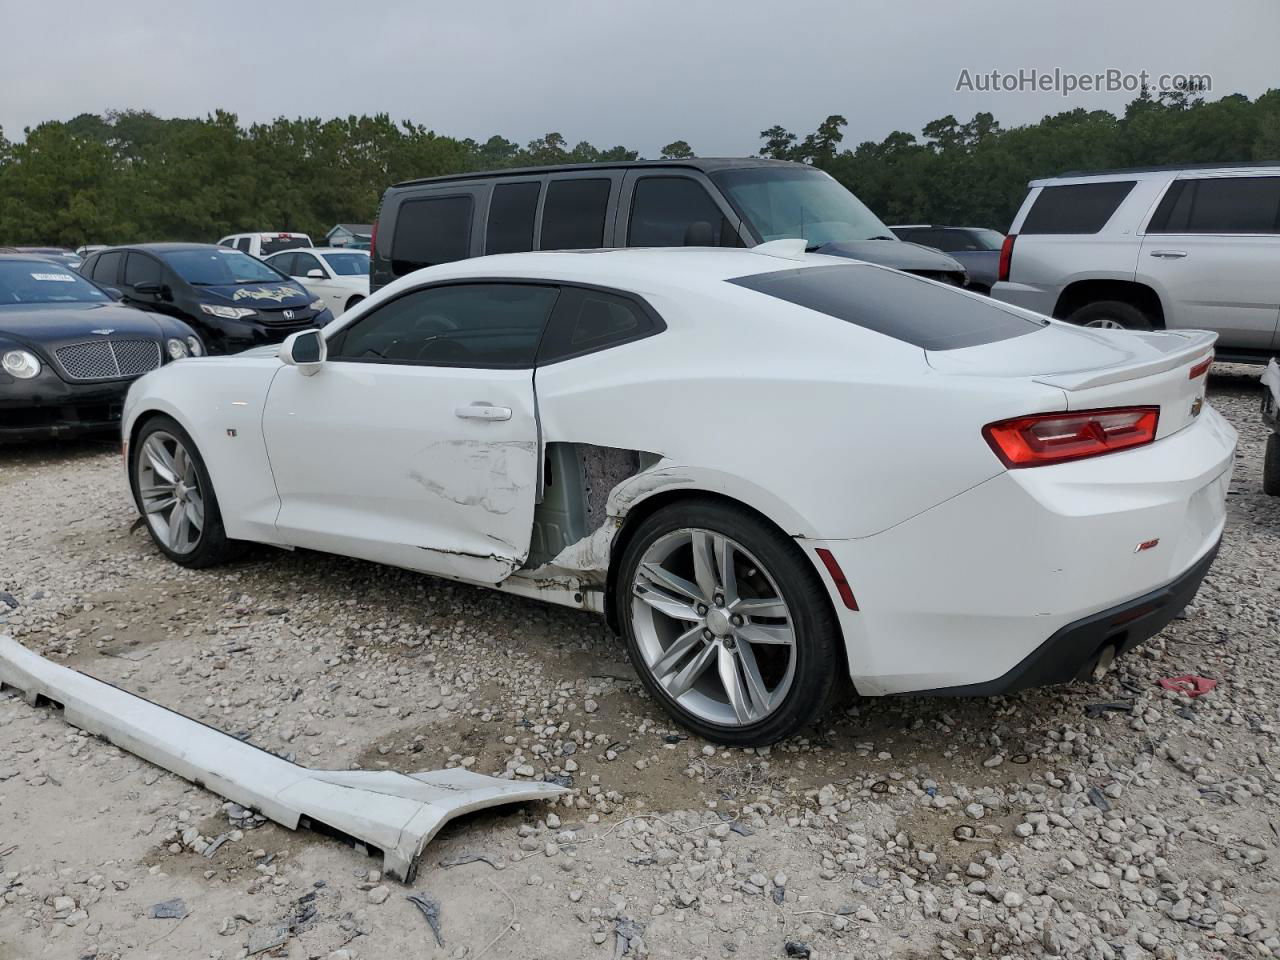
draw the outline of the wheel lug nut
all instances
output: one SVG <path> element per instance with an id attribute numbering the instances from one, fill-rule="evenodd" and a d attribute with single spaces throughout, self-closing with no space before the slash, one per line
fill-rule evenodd
<path id="1" fill-rule="evenodd" d="M 724 607 L 724 600 L 723 596 L 717 595 L 714 602 L 717 607 Z"/>
<path id="2" fill-rule="evenodd" d="M 704 639 L 709 641 L 713 639 L 714 635 L 710 629 L 704 629 L 703 634 Z"/>
<path id="3" fill-rule="evenodd" d="M 744 618 L 740 614 L 736 614 L 732 616 L 731 621 L 734 626 L 742 626 L 744 623 Z"/>
<path id="4" fill-rule="evenodd" d="M 708 607 L 704 604 L 699 604 L 697 607 L 697 611 L 701 616 L 705 616 L 708 612 Z"/>

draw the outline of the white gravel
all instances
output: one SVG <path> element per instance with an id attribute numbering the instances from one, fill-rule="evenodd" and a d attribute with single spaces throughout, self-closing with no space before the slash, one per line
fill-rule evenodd
<path id="1" fill-rule="evenodd" d="M 456 765 L 506 776 L 566 778 L 575 792 L 561 802 L 475 815 L 434 840 L 412 890 L 381 881 L 378 859 L 309 832 L 289 833 L 8 696 L 0 697 L 0 959 L 52 957 L 283 957 L 370 960 L 386 957 L 733 958 L 812 957 L 1239 957 L 1280 955 L 1280 659 L 1280 500 L 1260 494 L 1262 441 L 1256 368 L 1217 366 L 1210 397 L 1242 433 L 1224 549 L 1187 616 L 1119 664 L 1103 682 L 984 700 L 857 700 L 809 736 L 762 751 L 725 750 L 685 736 L 642 693 L 618 643 L 595 617 L 341 558 L 263 549 L 231 567 L 192 573 L 166 562 L 136 528 L 113 445 L 97 441 L 0 450 L 0 592 L 0 626 L 36 650 L 312 766 L 414 769 Z M 1159 690 L 1156 679 L 1186 673 L 1216 678 L 1218 689 L 1196 700 Z M 441 946 L 409 891 L 438 902 Z M 182 919 L 151 918 L 153 905 L 180 898 Z M 1122 703 L 1129 709 L 1086 714 L 1089 703 Z"/>

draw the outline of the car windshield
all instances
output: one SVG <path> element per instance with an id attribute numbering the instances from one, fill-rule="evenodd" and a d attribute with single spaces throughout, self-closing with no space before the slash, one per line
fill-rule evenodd
<path id="1" fill-rule="evenodd" d="M 279 281 L 289 279 L 272 267 L 242 252 L 225 248 L 202 248 L 167 252 L 161 256 L 178 274 L 182 279 L 194 286 L 216 286 Z"/>
<path id="2" fill-rule="evenodd" d="M 88 303 L 110 302 L 110 297 L 100 289 L 65 267 L 54 263 L 31 260 L 0 260 L 0 305 L 83 302 Z"/>
<path id="3" fill-rule="evenodd" d="M 369 274 L 370 258 L 369 254 L 361 252 L 326 253 L 322 257 L 335 274 L 342 276 L 360 276 Z"/>
<path id="4" fill-rule="evenodd" d="M 811 245 L 879 238 L 894 239 L 888 227 L 852 193 L 828 175 L 817 169 L 758 167 L 723 171 L 712 174 L 712 178 L 728 196 L 734 205 L 765 242 L 785 238 L 803 238 Z"/>

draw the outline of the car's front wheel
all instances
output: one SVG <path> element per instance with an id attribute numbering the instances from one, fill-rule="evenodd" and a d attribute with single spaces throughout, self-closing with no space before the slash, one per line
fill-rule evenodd
<path id="1" fill-rule="evenodd" d="M 150 418 L 140 430 L 130 452 L 130 482 L 136 504 L 156 545 L 172 560 L 186 566 L 200 568 L 221 562 L 235 555 L 237 544 L 227 539 L 218 504 L 207 469 L 192 439 L 177 422 L 165 415 Z"/>
<path id="2" fill-rule="evenodd" d="M 644 520 L 624 549 L 615 595 L 618 615 L 632 660 L 649 692 L 683 725 L 710 740 L 740 746 L 767 745 L 798 732 L 828 707 L 842 662 L 838 654 L 839 629 L 827 595 L 796 545 L 748 511 L 715 501 L 693 500 L 665 507 Z"/>

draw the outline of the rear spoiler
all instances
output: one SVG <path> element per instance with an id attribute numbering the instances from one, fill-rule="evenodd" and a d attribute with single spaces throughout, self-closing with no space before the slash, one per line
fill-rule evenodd
<path id="1" fill-rule="evenodd" d="M 1088 389 L 1155 375 L 1201 359 L 1212 350 L 1219 334 L 1209 331 L 1189 330 L 1176 332 L 1166 331 L 1140 334 L 1148 343 L 1165 352 L 1160 358 L 1121 364 L 1101 369 L 1033 377 L 1035 382 L 1069 391 Z"/>

